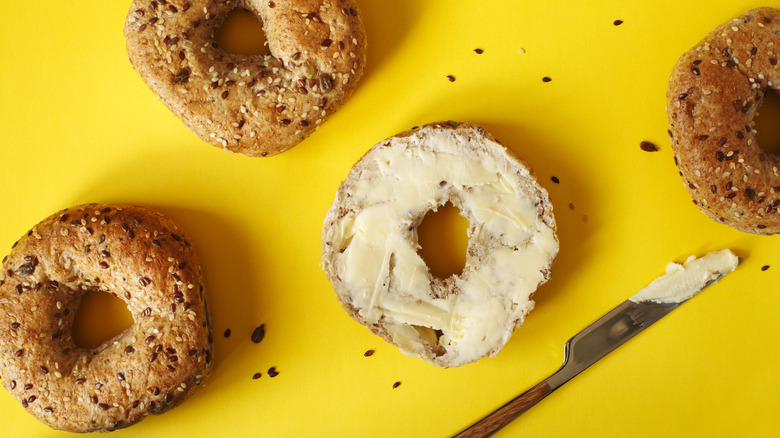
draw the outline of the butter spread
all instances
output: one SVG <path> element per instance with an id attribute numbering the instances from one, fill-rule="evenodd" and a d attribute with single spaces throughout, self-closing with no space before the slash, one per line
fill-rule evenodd
<path id="1" fill-rule="evenodd" d="M 693 256 L 689 257 L 682 265 L 672 262 L 668 264 L 665 275 L 657 278 L 629 299 L 638 302 L 650 301 L 660 303 L 681 303 L 694 296 L 710 282 L 734 270 L 739 263 L 739 258 L 729 250 L 726 249 L 709 253 L 698 259 Z"/>
<path id="2" fill-rule="evenodd" d="M 529 296 L 548 278 L 550 266 L 559 249 L 549 199 L 525 166 L 509 158 L 503 147 L 485 137 L 481 130 L 473 128 L 467 137 L 452 130 L 424 127 L 409 136 L 393 138 L 375 147 L 361 159 L 345 182 L 347 204 L 356 207 L 337 218 L 332 242 L 335 272 L 341 284 L 336 288 L 341 300 L 355 307 L 363 324 L 383 326 L 389 339 L 406 354 L 421 357 L 438 365 L 458 366 L 498 352 L 534 305 Z M 417 227 L 427 212 L 434 211 L 450 200 L 469 221 L 469 245 L 465 266 L 461 274 L 444 279 L 434 277 L 418 254 Z M 546 220 L 540 212 L 542 207 L 549 213 Z"/>

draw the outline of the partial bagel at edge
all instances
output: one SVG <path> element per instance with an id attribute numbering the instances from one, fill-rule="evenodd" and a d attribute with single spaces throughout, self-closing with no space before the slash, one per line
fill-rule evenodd
<path id="1" fill-rule="evenodd" d="M 780 158 L 777 154 L 767 153 L 759 146 L 754 119 L 767 90 L 780 90 L 780 11 L 772 8 L 757 8 L 718 27 L 692 49 L 680 57 L 672 73 L 667 94 L 667 109 L 676 162 L 686 187 L 698 208 L 712 219 L 744 232 L 768 235 L 780 233 Z"/>
<path id="2" fill-rule="evenodd" d="M 128 55 L 132 65 L 158 98 L 201 139 L 225 150 L 250 156 L 272 156 L 293 147 L 313 132 L 352 94 L 365 66 L 365 32 L 357 6 L 350 0 L 226 0 L 135 0 L 131 5 L 124 29 Z M 237 8 L 248 10 L 262 21 L 270 53 L 256 56 L 225 52 L 214 40 L 214 34 L 230 12 Z"/>

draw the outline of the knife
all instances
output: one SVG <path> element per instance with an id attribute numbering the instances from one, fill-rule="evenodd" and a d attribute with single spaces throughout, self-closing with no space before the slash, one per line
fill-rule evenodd
<path id="1" fill-rule="evenodd" d="M 648 300 L 647 293 L 642 293 L 655 283 L 668 288 L 669 283 L 660 280 L 668 280 L 670 273 L 658 278 L 650 285 L 606 314 L 567 341 L 564 347 L 564 361 L 560 369 L 549 377 L 508 402 L 461 432 L 453 438 L 475 438 L 489 437 L 511 422 L 562 385 L 679 306 L 686 301 L 733 270 L 736 265 L 725 271 L 709 273 L 708 278 L 677 302 L 659 302 Z M 702 260 L 709 256 L 727 253 L 736 259 L 736 264 L 740 264 L 744 259 L 737 259 L 728 249 L 710 254 L 698 260 Z M 694 259 L 689 258 L 685 266 L 690 262 Z M 680 268 L 680 265 L 670 264 Z"/>

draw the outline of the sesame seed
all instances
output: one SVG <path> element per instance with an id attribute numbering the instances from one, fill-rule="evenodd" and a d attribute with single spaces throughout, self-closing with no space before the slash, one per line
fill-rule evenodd
<path id="1" fill-rule="evenodd" d="M 455 81 L 455 77 L 451 75 L 447 75 L 446 77 L 448 81 L 453 82 Z"/>
<path id="2" fill-rule="evenodd" d="M 618 26 L 624 23 L 623 22 L 622 20 L 615 20 L 613 23 L 614 26 Z"/>
<path id="3" fill-rule="evenodd" d="M 482 54 L 484 53 L 483 49 L 479 48 L 477 48 L 473 50 L 476 54 Z"/>
<path id="4" fill-rule="evenodd" d="M 648 141 L 641 141 L 640 144 L 640 149 L 647 152 L 654 152 L 658 151 L 658 147 L 655 144 Z"/>
<path id="5" fill-rule="evenodd" d="M 258 372 L 256 373 L 252 376 L 253 381 L 254 380 L 259 379 L 262 375 L 262 374 Z"/>
<path id="6" fill-rule="evenodd" d="M 542 78 L 542 81 L 546 83 L 547 82 L 551 82 L 551 78 L 546 76 Z"/>
<path id="7" fill-rule="evenodd" d="M 397 388 L 401 385 L 401 382 L 399 381 L 397 381 L 393 383 L 392 388 L 392 389 L 396 389 Z"/>
<path id="8" fill-rule="evenodd" d="M 375 352 L 374 350 L 367 350 L 363 355 L 366 357 L 368 357 L 372 356 Z"/>

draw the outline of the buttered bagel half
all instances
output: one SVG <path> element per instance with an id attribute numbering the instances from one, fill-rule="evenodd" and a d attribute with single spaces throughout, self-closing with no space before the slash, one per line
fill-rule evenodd
<path id="1" fill-rule="evenodd" d="M 531 297 L 538 287 L 549 279 L 551 266 L 559 247 L 550 199 L 529 168 L 481 128 L 467 123 L 443 122 L 416 128 L 380 142 L 355 164 L 339 187 L 323 226 L 323 266 L 341 304 L 351 317 L 406 353 L 442 367 L 460 366 L 498 353 L 535 305 Z M 419 254 L 417 230 L 425 215 L 450 201 L 469 222 L 468 233 L 469 239 L 465 267 L 460 274 L 441 279 L 433 275 Z"/>

